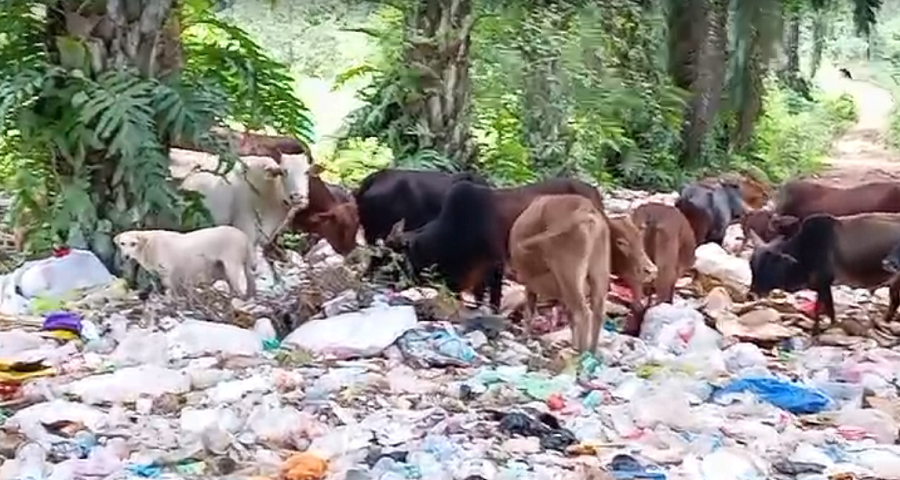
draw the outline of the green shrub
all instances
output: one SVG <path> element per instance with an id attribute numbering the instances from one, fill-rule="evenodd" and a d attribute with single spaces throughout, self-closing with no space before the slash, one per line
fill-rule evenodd
<path id="1" fill-rule="evenodd" d="M 735 158 L 735 164 L 751 164 L 762 170 L 771 180 L 780 181 L 801 174 L 817 170 L 830 149 L 833 139 L 854 123 L 858 117 L 856 105 L 852 96 L 845 94 L 835 97 L 823 97 L 820 91 L 815 93 L 813 101 L 799 100 L 794 92 L 777 86 L 773 81 L 767 87 L 764 112 L 756 127 L 753 143 L 746 155 Z"/>

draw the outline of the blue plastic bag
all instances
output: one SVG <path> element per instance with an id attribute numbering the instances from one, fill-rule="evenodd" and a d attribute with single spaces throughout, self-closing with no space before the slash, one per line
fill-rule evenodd
<path id="1" fill-rule="evenodd" d="M 738 379 L 731 382 L 717 392 L 715 396 L 746 391 L 751 392 L 764 401 L 795 414 L 811 414 L 820 412 L 826 409 L 833 403 L 832 399 L 820 390 L 772 377 L 754 377 Z"/>

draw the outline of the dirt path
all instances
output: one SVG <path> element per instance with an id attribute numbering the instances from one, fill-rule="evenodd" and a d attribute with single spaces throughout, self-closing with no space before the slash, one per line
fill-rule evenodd
<path id="1" fill-rule="evenodd" d="M 835 142 L 826 169 L 816 176 L 828 183 L 843 186 L 881 180 L 900 180 L 900 153 L 890 148 L 885 141 L 889 126 L 890 116 L 894 101 L 891 95 L 887 90 L 867 82 L 841 79 L 839 88 L 855 97 L 859 114 L 859 121 Z"/>

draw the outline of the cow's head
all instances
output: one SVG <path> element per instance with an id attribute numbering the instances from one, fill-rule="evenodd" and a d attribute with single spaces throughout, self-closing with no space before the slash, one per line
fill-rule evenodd
<path id="1" fill-rule="evenodd" d="M 743 200 L 750 208 L 757 210 L 763 208 L 768 201 L 771 195 L 770 189 L 763 183 L 758 181 L 751 177 L 745 175 L 740 180 L 740 189 Z"/>
<path id="2" fill-rule="evenodd" d="M 728 181 L 723 181 L 721 184 L 721 188 L 726 196 L 728 205 L 734 218 L 740 218 L 749 207 L 745 202 L 741 191 L 741 187 L 738 182 Z"/>
<path id="3" fill-rule="evenodd" d="M 318 175 L 321 171 L 321 166 L 315 165 L 311 165 L 310 157 L 305 154 L 287 155 L 289 154 L 281 154 L 279 165 L 281 173 L 281 179 L 285 194 L 291 206 L 300 209 L 306 208 L 309 204 L 309 177 L 313 175 Z"/>
<path id="4" fill-rule="evenodd" d="M 646 253 L 643 240 L 643 229 L 638 227 L 627 214 L 613 217 L 609 217 L 612 267 L 615 274 L 625 277 L 633 278 L 643 283 L 652 281 L 657 275 L 657 268 Z"/>
<path id="5" fill-rule="evenodd" d="M 802 279 L 798 274 L 800 264 L 794 256 L 784 250 L 787 242 L 784 237 L 779 237 L 766 244 L 756 233 L 751 231 L 749 234 L 753 237 L 753 241 L 757 246 L 750 257 L 751 278 L 750 292 L 756 295 L 763 296 L 776 289 L 781 289 L 791 291 L 801 287 Z"/>
<path id="6" fill-rule="evenodd" d="M 326 211 L 311 216 L 309 220 L 311 230 L 325 238 L 335 251 L 343 255 L 347 255 L 357 247 L 357 232 L 359 228 L 359 219 L 357 207 L 354 202 L 341 203 Z"/>

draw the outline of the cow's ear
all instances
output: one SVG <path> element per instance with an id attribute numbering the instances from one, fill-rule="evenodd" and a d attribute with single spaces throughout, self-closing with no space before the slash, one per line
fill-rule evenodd
<path id="1" fill-rule="evenodd" d="M 785 215 L 784 216 L 776 215 L 771 218 L 770 223 L 770 228 L 777 233 L 788 236 L 792 236 L 796 231 L 799 225 L 799 220 L 797 217 Z"/>
<path id="2" fill-rule="evenodd" d="M 392 240 L 397 241 L 402 240 L 405 229 L 405 219 L 401 219 L 393 225 L 387 237 L 387 240 Z"/>
<path id="3" fill-rule="evenodd" d="M 309 172 L 309 176 L 316 177 L 320 176 L 325 170 L 325 169 L 321 164 L 313 163 L 310 167 Z"/>

